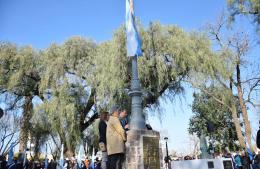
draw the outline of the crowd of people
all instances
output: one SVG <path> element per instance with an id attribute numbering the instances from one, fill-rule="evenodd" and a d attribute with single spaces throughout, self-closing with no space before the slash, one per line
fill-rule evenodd
<path id="1" fill-rule="evenodd" d="M 42 160 L 41 162 L 36 161 L 32 162 L 20 156 L 18 158 L 14 158 L 13 163 L 8 165 L 5 157 L 1 157 L 0 162 L 0 169 L 46 169 L 44 168 L 51 169 L 57 169 L 55 168 L 64 169 L 123 169 L 123 162 L 125 158 L 125 153 L 126 131 L 129 130 L 129 126 L 127 118 L 127 112 L 125 109 L 121 109 L 116 105 L 111 108 L 109 112 L 102 112 L 100 115 L 100 121 L 98 126 L 99 130 L 99 147 L 102 152 L 102 161 L 97 156 L 93 163 L 87 159 L 80 162 L 75 158 L 65 159 L 63 166 L 53 160 L 49 161 Z"/>
<path id="2" fill-rule="evenodd" d="M 74 160 L 67 160 L 64 165 L 62 169 L 79 169 L 77 168 L 84 169 L 120 169 L 124 168 L 123 163 L 125 159 L 125 151 L 126 133 L 129 129 L 129 126 L 127 116 L 128 115 L 126 109 L 121 109 L 118 105 L 113 105 L 109 112 L 105 111 L 100 113 L 100 119 L 98 127 L 99 133 L 99 148 L 102 153 L 101 161 L 97 157 L 94 162 L 95 163 L 91 163 L 87 158 L 84 162 L 83 160 L 80 165 Z"/>
<path id="3" fill-rule="evenodd" d="M 252 166 L 252 169 L 260 169 L 260 152 L 259 152 L 255 154 L 254 153 L 250 159 L 249 154 L 244 151 L 241 152 L 237 152 L 235 156 L 232 157 L 236 169 L 251 169 Z"/>
<path id="4" fill-rule="evenodd" d="M 214 153 L 213 159 L 224 158 L 228 158 L 232 160 L 234 169 L 260 169 L 260 151 L 256 152 L 256 153 L 251 155 L 251 158 L 250 155 L 245 151 L 237 151 L 236 153 L 232 153 L 228 151 L 225 149 L 223 154 L 218 153 Z M 172 161 L 178 161 L 193 160 L 200 159 L 199 157 L 191 156 L 188 155 L 183 157 L 184 156 L 178 157 L 176 156 L 172 157 L 168 157 L 169 160 L 167 162 L 167 157 L 164 158 L 165 164 L 169 163 Z"/>
<path id="5" fill-rule="evenodd" d="M 13 163 L 9 164 L 8 164 L 5 158 L 1 156 L 0 159 L 0 169 L 101 169 L 101 162 L 98 158 L 94 159 L 94 163 L 92 165 L 91 160 L 87 159 L 83 160 L 79 163 L 75 158 L 66 158 L 64 161 L 64 162 L 63 166 L 58 166 L 61 165 L 57 162 L 53 160 L 48 161 L 46 162 L 45 160 L 37 161 L 26 160 L 25 163 L 23 159 L 16 158 L 15 157 Z"/>
<path id="6" fill-rule="evenodd" d="M 95 158 L 93 162 L 93 164 L 91 158 L 90 161 L 87 157 L 86 159 L 81 161 L 82 162 L 76 161 L 78 160 L 72 157 L 71 159 L 66 158 L 64 165 L 60 167 L 59 167 L 57 168 L 65 169 L 101 169 L 101 162 L 98 157 Z M 57 165 L 59 165 L 58 163 Z M 58 167 L 54 168 L 56 169 L 56 168 Z"/>
<path id="7" fill-rule="evenodd" d="M 125 109 L 121 109 L 116 105 L 111 108 L 109 112 L 104 111 L 100 115 L 100 119 L 98 127 L 99 133 L 99 148 L 102 153 L 102 157 L 101 160 L 97 157 L 93 162 L 90 160 L 88 158 L 79 162 L 76 158 L 64 159 L 64 166 L 60 166 L 58 162 L 52 161 L 32 162 L 28 160 L 26 161 L 20 156 L 14 160 L 12 164 L 7 165 L 6 159 L 1 156 L 0 159 L 0 169 L 25 169 L 23 168 L 41 169 L 45 168 L 50 169 L 57 169 L 55 168 L 64 169 L 122 169 L 125 158 L 125 151 L 126 133 L 129 129 L 129 126 L 127 116 L 127 112 Z M 227 151 L 224 155 L 218 156 L 216 154 L 215 158 L 222 157 L 227 158 L 231 158 L 233 162 L 233 166 L 237 169 L 255 169 L 260 169 L 260 152 L 256 153 L 250 158 L 247 152 L 243 151 L 242 152 L 238 152 L 234 155 Z M 186 157 L 182 160 L 192 160 L 195 158 Z"/>

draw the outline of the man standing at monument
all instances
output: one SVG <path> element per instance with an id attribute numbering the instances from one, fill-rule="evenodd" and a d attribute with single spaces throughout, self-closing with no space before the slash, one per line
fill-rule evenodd
<path id="1" fill-rule="evenodd" d="M 121 124 L 124 130 L 127 131 L 129 130 L 129 126 L 127 117 L 128 115 L 127 111 L 125 110 L 127 109 L 122 109 L 120 112 L 120 116 L 119 114 L 120 118 L 119 116 Z"/>
<path id="2" fill-rule="evenodd" d="M 103 112 L 100 114 L 99 131 L 99 145 L 100 149 L 102 152 L 102 158 L 101 165 L 102 169 L 107 169 L 107 160 L 108 162 L 107 148 L 106 133 L 108 117 L 108 112 Z"/>
<path id="3" fill-rule="evenodd" d="M 107 124 L 106 138 L 107 143 L 108 163 L 108 169 L 122 169 L 122 164 L 124 160 L 125 147 L 125 143 L 126 139 L 125 131 L 122 126 L 119 119 L 119 107 L 115 105 L 115 106 L 112 107 L 110 111 L 110 115 L 109 120 Z"/>

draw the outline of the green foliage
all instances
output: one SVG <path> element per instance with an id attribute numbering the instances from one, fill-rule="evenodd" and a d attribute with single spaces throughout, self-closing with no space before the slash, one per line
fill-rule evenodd
<path id="1" fill-rule="evenodd" d="M 182 80 L 190 75 L 194 72 L 205 72 L 210 76 L 214 75 L 216 67 L 220 70 L 225 70 L 223 65 L 212 51 L 210 41 L 205 34 L 198 32 L 194 32 L 188 33 L 175 26 L 169 25 L 164 26 L 159 23 L 151 23 L 147 29 L 145 29 L 140 25 L 140 33 L 143 44 L 142 48 L 144 56 L 138 59 L 139 69 L 139 76 L 141 84 L 145 93 L 143 100 L 145 108 L 157 103 L 158 97 L 163 96 L 170 97 L 183 91 L 181 84 Z M 97 52 L 94 58 L 95 62 L 95 74 L 93 82 L 96 90 L 98 99 L 103 100 L 105 105 L 109 105 L 115 102 L 119 102 L 126 99 L 125 103 L 129 103 L 126 91 L 130 89 L 131 71 L 131 65 L 130 58 L 126 58 L 125 37 L 125 33 L 122 27 L 116 31 L 112 40 L 100 44 L 97 48 Z M 170 92 L 165 92 L 167 90 Z"/>
<path id="2" fill-rule="evenodd" d="M 45 50 L 35 51 L 30 47 L 17 48 L 15 45 L 7 43 L 1 43 L 0 49 L 1 63 L 0 71 L 5 75 L 0 77 L 0 89 L 15 94 L 19 93 L 23 97 L 28 95 L 41 97 L 42 103 L 35 108 L 35 118 L 43 113 L 47 114 L 44 119 L 39 118 L 39 124 L 33 123 L 36 133 L 45 132 L 43 125 L 48 125 L 51 133 L 58 137 L 70 150 L 74 150 L 76 145 L 82 137 L 82 126 L 91 107 L 95 104 L 101 109 L 108 109 L 111 104 L 117 103 L 128 109 L 130 106 L 130 99 L 127 92 L 129 91 L 131 83 L 131 58 L 126 57 L 125 33 L 124 27 L 120 27 L 114 34 L 113 39 L 97 44 L 91 40 L 80 37 L 73 37 L 69 39 L 61 45 L 52 44 Z M 157 103 L 159 97 L 173 97 L 184 90 L 181 83 L 186 79 L 194 77 L 194 73 L 206 74 L 209 77 L 215 76 L 216 70 L 221 74 L 225 74 L 227 71 L 225 66 L 217 56 L 224 55 L 213 52 L 211 48 L 211 43 L 204 33 L 198 32 L 186 32 L 176 26 L 170 25 L 162 25 L 159 23 L 151 23 L 147 29 L 140 25 L 139 28 L 143 44 L 142 49 L 145 56 L 138 58 L 140 82 L 144 92 L 143 101 L 144 107 L 159 106 Z"/>
<path id="3" fill-rule="evenodd" d="M 28 103 L 27 100 L 31 100 L 35 95 L 39 95 L 38 87 L 40 79 L 38 72 L 41 64 L 40 59 L 38 54 L 32 47 L 28 46 L 17 48 L 14 44 L 2 42 L 0 45 L 0 72 L 2 73 L 0 79 L 0 90 L 1 94 L 7 92 L 13 102 L 7 109 L 12 110 L 16 109 L 17 105 L 19 101 L 23 102 L 23 116 L 21 117 L 20 144 L 20 150 L 24 149 L 27 141 L 28 135 L 29 125 L 32 114 L 32 108 L 31 103 Z"/>
<path id="4" fill-rule="evenodd" d="M 39 80 L 38 74 L 37 74 L 40 63 L 40 59 L 37 54 L 33 49 L 32 47 L 23 47 L 18 49 L 16 46 L 10 43 L 1 43 L 0 46 L 0 61 L 1 65 L 0 70 L 2 75 L 0 79 L 0 89 L 3 90 L 8 90 L 10 93 L 21 96 L 27 96 L 34 95 L 34 91 L 38 88 L 37 87 Z"/>
<path id="5" fill-rule="evenodd" d="M 47 116 L 45 112 L 34 112 L 33 116 L 31 120 L 30 137 L 30 142 L 33 143 L 34 143 L 34 152 L 36 156 L 35 155 L 34 159 L 38 159 L 39 157 L 40 150 L 41 146 L 45 145 L 46 141 L 48 141 L 50 133 L 51 133 L 50 123 L 49 122 Z"/>
<path id="6" fill-rule="evenodd" d="M 50 131 L 54 133 L 56 135 L 58 135 L 62 143 L 64 143 L 66 148 L 73 151 L 82 136 L 80 132 L 79 121 L 79 115 L 77 109 L 77 102 L 75 97 L 69 93 L 68 88 L 69 90 L 69 83 L 67 82 L 62 82 L 64 83 L 59 85 L 59 89 L 53 90 L 54 95 L 48 100 L 44 100 L 44 102 L 38 106 L 38 111 L 44 111 L 47 115 L 48 122 L 50 123 Z"/>
<path id="7" fill-rule="evenodd" d="M 259 32 L 260 20 L 260 1 L 258 0 L 227 0 L 227 2 L 231 15 L 231 19 L 234 20 L 236 15 L 242 14 L 243 15 L 248 15 L 253 18 L 253 22 L 257 24 L 257 28 Z"/>
<path id="8" fill-rule="evenodd" d="M 87 85 L 86 82 L 86 78 L 91 75 L 88 71 L 92 69 L 93 65 L 92 61 L 93 53 L 95 50 L 95 44 L 90 40 L 79 37 L 72 37 L 60 46 L 53 44 L 47 49 L 40 52 L 43 59 L 43 65 L 40 88 L 41 92 L 44 93 L 44 97 L 43 104 L 38 105 L 38 112 L 44 111 L 47 115 L 48 120 L 53 134 L 59 138 L 61 142 L 65 144 L 65 149 L 73 152 L 76 146 L 82 138 L 81 128 L 81 118 L 85 118 L 81 116 L 82 112 L 89 99 L 90 91 L 86 89 Z"/>
<path id="9" fill-rule="evenodd" d="M 125 89 L 129 89 L 130 85 L 130 78 L 128 70 L 128 66 L 130 59 L 126 57 L 125 42 L 125 36 L 123 27 L 120 27 L 115 33 L 112 40 L 102 43 L 97 47 L 97 51 L 94 57 L 95 70 L 94 71 L 93 78 L 90 83 L 96 90 L 97 99 L 101 102 L 100 106 L 104 108 L 108 108 L 112 104 L 116 102 L 123 103 L 126 96 Z"/>
<path id="10" fill-rule="evenodd" d="M 0 86 L 1 91 L 8 88 L 7 87 L 8 81 L 11 75 L 11 70 L 13 70 L 15 66 L 15 61 L 14 56 L 16 55 L 17 51 L 17 50 L 16 46 L 10 43 L 1 43 L 0 46 L 0 61 L 1 65 L 0 70 L 1 75 L 5 75 L 6 76 L 1 76 L 0 80 L 1 88 Z"/>
<path id="11" fill-rule="evenodd" d="M 232 118 L 231 113 L 227 107 L 217 102 L 212 96 L 202 92 L 203 93 L 196 93 L 193 95 L 194 99 L 192 106 L 193 115 L 190 120 L 188 129 L 189 133 L 194 134 L 194 133 L 200 136 L 203 132 L 207 136 L 215 139 L 222 148 L 228 146 L 232 150 L 236 150 L 237 146 L 235 143 L 237 141 L 237 137 L 235 127 Z M 212 86 L 206 90 L 214 94 L 218 99 L 223 100 L 225 99 L 222 93 L 225 92 L 225 89 L 217 87 Z M 214 124 L 215 129 L 213 133 L 209 133 L 207 130 L 207 122 Z"/>
<path id="12" fill-rule="evenodd" d="M 86 79 L 92 72 L 93 66 L 94 66 L 92 61 L 93 59 L 96 44 L 90 40 L 85 39 L 80 37 L 72 37 L 66 41 L 63 45 L 59 46 L 52 44 L 49 48 L 44 51 L 42 51 L 41 56 L 43 61 L 43 65 L 41 85 L 41 92 L 47 89 L 51 89 L 56 87 L 57 80 L 61 80 L 65 77 L 66 73 L 75 75 L 81 78 Z"/>

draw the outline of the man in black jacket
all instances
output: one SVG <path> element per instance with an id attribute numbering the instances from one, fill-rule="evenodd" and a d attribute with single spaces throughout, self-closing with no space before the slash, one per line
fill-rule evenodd
<path id="1" fill-rule="evenodd" d="M 7 162 L 4 156 L 0 156 L 0 169 L 7 169 Z"/>
<path id="2" fill-rule="evenodd" d="M 106 138 L 106 134 L 107 122 L 109 117 L 108 112 L 103 112 L 100 114 L 99 131 L 99 146 L 102 152 L 102 156 L 101 167 L 102 169 L 106 169 L 107 168 L 107 164 L 108 158 L 107 150 L 106 146 L 107 146 Z"/>
<path id="3" fill-rule="evenodd" d="M 253 163 L 253 169 L 260 169 L 260 151 L 254 156 Z"/>
<path id="4" fill-rule="evenodd" d="M 125 131 L 128 131 L 129 129 L 128 119 L 127 118 L 128 114 L 126 109 L 122 109 L 120 112 L 119 116 L 120 120 L 120 122 L 122 126 Z"/>

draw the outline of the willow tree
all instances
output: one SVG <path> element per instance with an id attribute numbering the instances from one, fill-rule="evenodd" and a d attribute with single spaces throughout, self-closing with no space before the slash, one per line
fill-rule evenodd
<path id="1" fill-rule="evenodd" d="M 159 107 L 158 101 L 159 97 L 173 97 L 184 90 L 182 85 L 184 81 L 190 83 L 193 87 L 197 88 L 211 96 L 220 104 L 227 108 L 231 114 L 240 145 L 245 148 L 244 140 L 241 128 L 238 118 L 237 100 L 233 93 L 232 89 L 226 87 L 221 98 L 216 97 L 214 93 L 207 91 L 207 85 L 216 82 L 222 85 L 230 82 L 235 66 L 234 63 L 234 54 L 231 49 L 223 47 L 218 50 L 214 50 L 213 45 L 206 34 L 199 32 L 186 32 L 176 26 L 170 25 L 162 25 L 159 23 L 151 23 L 147 29 L 140 27 L 140 33 L 143 44 L 142 48 L 143 52 L 143 57 L 138 58 L 140 82 L 143 89 L 143 102 L 144 108 Z M 125 33 L 123 27 L 114 33 L 113 39 L 103 43 L 98 46 L 95 58 L 95 78 L 93 86 L 95 86 L 98 99 L 107 107 L 111 104 L 120 102 L 129 103 L 129 98 L 126 93 L 130 90 L 131 77 L 130 60 L 126 55 L 125 42 Z"/>
<path id="2" fill-rule="evenodd" d="M 52 133 L 49 120 L 46 113 L 42 111 L 34 111 L 33 115 L 30 121 L 31 123 L 30 134 L 29 138 L 30 144 L 33 144 L 34 145 L 33 150 L 31 146 L 32 145 L 30 145 L 29 149 L 34 152 L 33 160 L 39 160 L 41 147 L 45 145 L 49 138 Z"/>
<path id="3" fill-rule="evenodd" d="M 42 111 L 46 112 L 54 136 L 59 137 L 60 142 L 65 145 L 65 151 L 67 151 L 69 156 L 71 156 L 80 140 L 83 136 L 82 132 L 88 127 L 86 123 L 86 117 L 90 111 L 94 103 L 94 90 L 88 85 L 86 80 L 91 72 L 93 66 L 92 61 L 93 53 L 95 50 L 95 44 L 90 40 L 78 37 L 72 37 L 60 46 L 53 44 L 46 50 L 42 51 L 43 65 L 43 71 L 44 73 L 41 80 L 40 87 L 41 92 L 45 94 L 45 98 L 38 108 L 38 111 Z"/>
<path id="4" fill-rule="evenodd" d="M 43 61 L 42 71 L 40 89 L 45 98 L 44 103 L 39 106 L 39 111 L 45 111 L 50 119 L 52 130 L 57 133 L 64 144 L 72 151 L 74 147 L 82 137 L 81 132 L 91 123 L 86 123 L 86 116 L 94 105 L 99 110 L 104 109 L 108 109 L 110 105 L 116 103 L 129 108 L 130 100 L 128 93 L 130 87 L 131 79 L 130 58 L 126 57 L 125 38 L 124 28 L 120 27 L 114 34 L 113 39 L 97 44 L 80 37 L 75 37 L 70 39 L 60 46 L 54 44 L 41 53 Z M 183 91 L 182 80 L 188 77 L 191 70 L 196 71 L 201 71 L 205 68 L 212 71 L 211 64 L 218 64 L 212 61 L 214 55 L 211 50 L 211 44 L 209 39 L 204 34 L 196 32 L 186 32 L 179 28 L 171 25 L 163 26 L 158 23 L 152 23 L 146 30 L 140 25 L 140 32 L 143 43 L 143 50 L 144 56 L 139 59 L 139 73 L 144 93 L 143 102 L 144 108 L 149 107 L 158 106 L 158 97 L 174 97 L 175 94 Z"/>
<path id="5" fill-rule="evenodd" d="M 162 25 L 159 23 L 151 23 L 147 29 L 140 26 L 140 35 L 142 39 L 143 47 L 142 45 L 143 56 L 138 59 L 139 75 L 144 94 L 143 99 L 144 108 L 158 105 L 158 97 L 174 97 L 174 95 L 183 91 L 182 80 L 188 77 L 188 75 L 192 70 L 197 71 L 201 71 L 205 68 L 210 69 L 212 64 L 216 64 L 219 62 L 212 62 L 214 54 L 212 53 L 210 40 L 202 33 L 196 32 L 186 32 L 177 26 L 169 25 Z M 124 103 L 129 103 L 129 98 L 127 93 L 130 89 L 131 77 L 131 69 L 130 58 L 126 57 L 125 38 L 125 33 L 123 27 L 115 32 L 112 40 L 101 43 L 98 47 L 95 57 L 95 80 L 93 80 L 97 95 L 97 98 L 104 101 L 103 103 L 107 106 L 115 102 L 124 101 Z"/>
<path id="6" fill-rule="evenodd" d="M 129 108 L 130 102 L 128 94 L 130 87 L 131 79 L 130 58 L 126 57 L 125 36 L 124 28 L 120 27 L 114 34 L 113 39 L 97 44 L 92 41 L 79 37 L 71 38 L 60 46 L 53 44 L 45 50 L 39 51 L 36 56 L 40 56 L 40 62 L 36 66 L 40 82 L 35 86 L 43 103 L 38 106 L 37 111 L 42 111 L 46 113 L 52 130 L 70 152 L 74 150 L 75 146 L 82 137 L 82 132 L 96 117 L 96 113 L 89 113 L 93 110 L 109 109 L 110 105 L 116 103 Z M 204 73 L 209 76 L 213 76 L 217 68 L 221 74 L 225 74 L 226 69 L 211 48 L 211 42 L 204 33 L 196 32 L 186 32 L 177 26 L 171 25 L 162 25 L 159 23 L 151 23 L 148 28 L 143 28 L 140 24 L 139 29 L 143 44 L 142 48 L 144 56 L 138 59 L 140 80 L 143 88 L 143 104 L 144 108 L 159 107 L 158 101 L 159 97 L 173 97 L 184 90 L 182 82 L 190 78 L 193 73 Z M 27 63 L 34 68 L 34 61 L 28 57 Z M 27 67 L 26 72 L 32 69 Z M 91 115 L 89 119 L 85 117 Z"/>
<path id="7" fill-rule="evenodd" d="M 151 23 L 147 29 L 140 27 L 140 33 L 143 44 L 142 48 L 144 56 L 138 59 L 139 67 L 139 75 L 144 94 L 143 99 L 144 108 L 150 108 L 154 106 L 159 106 L 158 101 L 159 97 L 173 97 L 177 94 L 183 91 L 182 82 L 188 82 L 194 87 L 206 92 L 206 85 L 212 83 L 217 82 L 221 84 L 229 83 L 232 74 L 235 67 L 234 62 L 234 56 L 232 51 L 224 47 L 217 51 L 213 49 L 213 43 L 208 38 L 206 34 L 199 32 L 186 32 L 176 26 L 170 25 L 162 25 L 158 23 Z M 104 104 L 108 105 L 123 99 L 126 100 L 127 96 L 127 91 L 129 91 L 131 79 L 130 72 L 130 59 L 126 57 L 125 42 L 125 36 L 124 29 L 120 28 L 114 35 L 112 40 L 101 44 L 95 57 L 96 61 L 96 69 L 95 78 L 96 90 L 98 98 L 105 100 Z M 236 100 L 230 88 L 226 88 L 220 100 L 212 93 L 207 92 L 218 102 L 230 110 L 240 145 L 244 147 L 245 145 L 240 124 L 237 117 L 238 111 L 236 105 Z"/>
<path id="8" fill-rule="evenodd" d="M 93 100 L 94 92 L 85 89 L 86 84 L 73 82 L 69 76 L 74 76 L 82 80 L 86 79 L 87 67 L 83 67 L 88 64 L 91 65 L 91 61 L 86 60 L 93 56 L 88 53 L 95 48 L 95 44 L 82 38 L 72 38 L 60 46 L 53 45 L 46 50 L 36 51 L 29 47 L 23 47 L 17 48 L 14 44 L 3 42 L 0 47 L 1 70 L 0 84 L 1 94 L 5 94 L 9 96 L 6 101 L 10 102 L 10 106 L 7 110 L 12 110 L 19 109 L 19 106 L 22 106 L 20 139 L 20 151 L 24 151 L 30 133 L 36 136 L 37 132 L 32 130 L 40 127 L 31 125 L 31 120 L 33 113 L 33 108 L 32 99 L 36 96 L 44 103 L 43 106 L 53 101 L 49 106 L 58 106 L 57 110 L 54 114 L 60 113 L 57 117 L 63 117 L 62 112 L 66 112 L 68 108 L 70 109 L 69 116 L 73 114 L 77 118 L 75 119 L 68 117 L 66 118 L 70 120 L 76 120 L 70 123 L 77 124 L 76 121 L 80 122 L 80 131 L 83 131 L 91 122 L 85 123 L 86 116 L 93 105 Z M 68 103 L 69 107 L 63 106 L 74 97 L 73 104 Z M 53 126 L 60 127 L 63 125 L 56 125 L 54 120 L 50 122 Z M 59 106 L 60 103 L 55 102 L 55 99 L 65 103 Z M 63 142 L 66 137 L 63 135 Z M 64 127 L 62 131 L 66 131 Z"/>
<path id="9" fill-rule="evenodd" d="M 26 144 L 28 139 L 28 135 L 30 127 L 30 120 L 32 116 L 33 111 L 32 102 L 33 97 L 37 96 L 41 97 L 39 91 L 39 85 L 40 79 L 39 72 L 41 67 L 40 64 L 41 62 L 38 56 L 37 52 L 34 51 L 33 48 L 28 46 L 26 47 L 17 48 L 16 45 L 10 43 L 2 42 L 0 45 L 0 70 L 1 74 L 0 81 L 0 88 L 1 94 L 6 93 L 8 97 L 6 101 L 11 100 L 13 101 L 7 109 L 8 110 L 13 110 L 17 108 L 17 103 L 22 101 L 22 106 L 23 112 L 21 117 L 20 144 L 19 150 L 23 152 L 26 147 Z"/>

